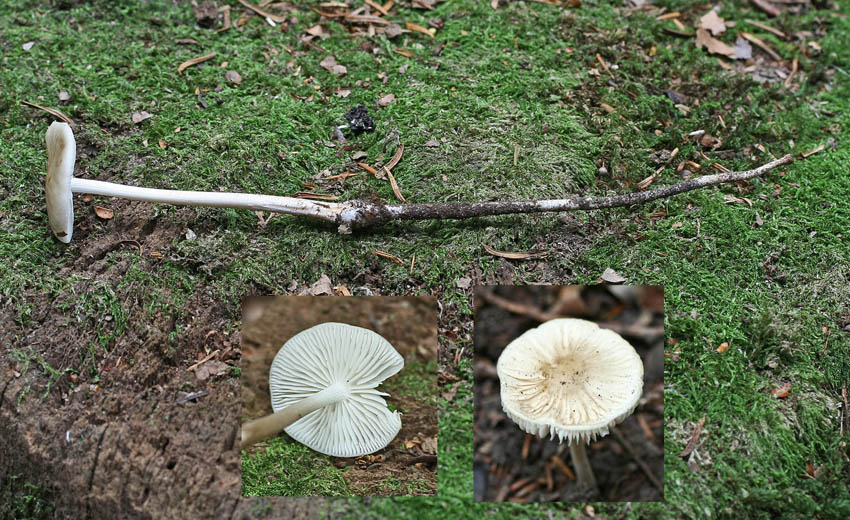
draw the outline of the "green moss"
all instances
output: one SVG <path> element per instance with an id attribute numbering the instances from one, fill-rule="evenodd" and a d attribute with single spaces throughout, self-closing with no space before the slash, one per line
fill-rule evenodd
<path id="1" fill-rule="evenodd" d="M 248 456 L 244 451 L 242 457 L 242 496 L 346 496 L 351 494 L 342 471 L 333 466 L 330 457 L 318 453 L 283 435 L 267 441 L 268 447 L 259 448 L 253 456 Z"/>

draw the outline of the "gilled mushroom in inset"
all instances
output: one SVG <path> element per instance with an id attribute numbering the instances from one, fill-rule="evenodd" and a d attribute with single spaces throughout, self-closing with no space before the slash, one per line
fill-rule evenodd
<path id="1" fill-rule="evenodd" d="M 369 330 L 341 323 L 324 323 L 298 333 L 283 345 L 271 365 L 269 380 L 272 407 L 275 413 L 243 425 L 241 445 L 242 449 L 284 431 L 294 439 L 323 454 L 340 457 L 355 457 L 375 452 L 387 446 L 401 430 L 400 413 L 389 410 L 383 397 L 388 395 L 375 389 L 386 379 L 399 372 L 404 366 L 403 358 L 386 339 Z"/>
<path id="2" fill-rule="evenodd" d="M 588 460 L 585 447 L 589 442 L 609 433 L 610 428 L 621 422 L 633 412 L 642 393 L 643 381 L 643 363 L 633 347 L 615 332 L 599 328 L 595 323 L 576 319 L 555 319 L 529 330 L 510 343 L 501 354 L 497 364 L 503 410 L 523 431 L 542 437 L 547 436 L 568 442 L 579 485 L 598 491 L 594 475 Z"/>

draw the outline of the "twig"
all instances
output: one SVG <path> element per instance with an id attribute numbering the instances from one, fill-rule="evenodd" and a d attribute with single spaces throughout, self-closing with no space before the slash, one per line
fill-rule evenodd
<path id="1" fill-rule="evenodd" d="M 418 463 L 422 463 L 430 465 L 437 463 L 437 455 L 424 455 L 420 456 L 414 457 L 405 461 L 405 465 L 413 465 Z"/>
<path id="2" fill-rule="evenodd" d="M 632 457 L 638 464 L 649 479 L 657 489 L 663 493 L 664 491 L 664 487 L 645 462 L 637 453 L 626 438 L 622 435 L 618 429 L 613 429 L 614 433 L 621 444 L 628 451 Z"/>
<path id="3" fill-rule="evenodd" d="M 217 349 L 199 361 L 188 368 L 187 367 L 187 371 L 192 371 L 202 364 L 208 361 L 218 354 L 221 350 Z"/>
<path id="4" fill-rule="evenodd" d="M 22 104 L 45 111 L 46 112 L 73 126 L 75 124 L 73 120 L 69 117 L 60 111 L 56 109 L 51 108 L 42 106 L 37 104 L 26 101 L 21 101 Z"/>

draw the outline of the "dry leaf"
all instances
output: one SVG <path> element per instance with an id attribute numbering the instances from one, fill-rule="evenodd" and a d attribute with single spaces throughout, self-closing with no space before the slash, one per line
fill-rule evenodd
<path id="1" fill-rule="evenodd" d="M 758 212 L 756 212 L 755 215 L 755 221 L 756 227 L 762 227 L 764 223 Z"/>
<path id="2" fill-rule="evenodd" d="M 393 49 L 394 52 L 409 58 L 414 58 L 415 54 L 411 51 L 404 49 Z"/>
<path id="3" fill-rule="evenodd" d="M 70 98 L 70 94 L 65 90 L 61 90 L 58 95 L 59 100 L 62 101 L 68 101 Z"/>
<path id="4" fill-rule="evenodd" d="M 344 65 L 339 64 L 334 56 L 328 56 L 320 62 L 320 66 L 324 68 L 330 72 L 339 75 L 343 75 L 347 73 L 347 69 Z"/>
<path id="5" fill-rule="evenodd" d="M 701 18 L 698 27 L 709 31 L 716 36 L 726 31 L 726 27 L 723 19 L 717 15 L 716 11 L 712 10 Z"/>
<path id="6" fill-rule="evenodd" d="M 320 37 L 326 36 L 326 34 L 321 24 L 317 24 L 317 25 L 311 27 L 307 29 L 306 30 L 307 33 L 313 36 Z"/>
<path id="7" fill-rule="evenodd" d="M 327 295 L 332 294 L 332 286 L 330 278 L 326 275 L 322 274 L 317 282 L 314 283 L 307 291 L 308 294 L 312 296 Z"/>
<path id="8" fill-rule="evenodd" d="M 430 437 L 423 440 L 419 448 L 426 454 L 432 454 L 432 455 L 437 453 L 437 437 Z"/>
<path id="9" fill-rule="evenodd" d="M 202 381 L 207 379 L 212 376 L 220 376 L 225 374 L 230 370 L 230 366 L 220 361 L 214 360 L 210 360 L 196 368 L 194 371 L 197 379 Z"/>
<path id="10" fill-rule="evenodd" d="M 385 107 L 391 104 L 395 99 L 395 95 L 393 94 L 389 94 L 387 95 L 382 97 L 377 101 L 377 105 L 381 107 Z"/>
<path id="11" fill-rule="evenodd" d="M 624 283 L 627 280 L 624 277 L 612 269 L 610 268 L 606 268 L 601 277 L 603 281 L 614 284 Z"/>
<path id="12" fill-rule="evenodd" d="M 23 44 L 22 47 L 24 51 L 29 51 L 33 47 L 35 42 L 31 41 Z"/>
<path id="13" fill-rule="evenodd" d="M 791 386 L 791 382 L 787 382 L 782 387 L 773 389 L 772 392 L 777 399 L 785 398 L 789 395 Z"/>
<path id="14" fill-rule="evenodd" d="M 728 350 L 729 346 L 728 342 L 723 342 L 717 347 L 716 352 L 721 353 L 726 352 L 724 351 Z"/>
<path id="15" fill-rule="evenodd" d="M 471 278 L 469 277 L 461 277 L 456 280 L 456 286 L 461 289 L 467 289 L 471 286 L 472 282 Z"/>
<path id="16" fill-rule="evenodd" d="M 208 54 L 188 60 L 182 63 L 178 67 L 178 74 L 182 74 L 184 70 L 190 67 L 209 60 L 217 55 L 216 51 Z"/>
<path id="17" fill-rule="evenodd" d="M 735 53 L 734 49 L 726 44 L 710 35 L 706 29 L 698 28 L 696 34 L 696 44 L 698 48 L 704 47 L 711 53 L 724 55 L 728 57 L 733 57 Z"/>
<path id="18" fill-rule="evenodd" d="M 425 143 L 426 148 L 427 147 L 439 147 L 440 145 L 440 143 L 435 140 L 430 140 Z"/>
<path id="19" fill-rule="evenodd" d="M 393 192 L 397 199 L 401 202 L 406 202 L 394 177 L 389 168 L 386 165 L 383 169 L 390 181 Z"/>
<path id="20" fill-rule="evenodd" d="M 351 90 L 348 88 L 339 87 L 334 90 L 334 94 L 338 97 L 342 98 L 346 98 L 351 94 Z"/>
<path id="21" fill-rule="evenodd" d="M 452 401 L 456 394 L 458 388 L 461 383 L 459 380 L 458 382 L 453 385 L 448 391 L 442 393 L 442 397 L 447 401 Z"/>
<path id="22" fill-rule="evenodd" d="M 99 206 L 94 206 L 94 210 L 97 216 L 102 219 L 107 220 L 114 218 L 114 212 L 112 209 L 106 208 Z"/>
<path id="23" fill-rule="evenodd" d="M 140 112 L 133 112 L 131 118 L 133 123 L 138 124 L 143 121 L 154 116 L 146 111 L 142 111 Z"/>
<path id="24" fill-rule="evenodd" d="M 165 140 L 161 139 L 159 139 L 158 142 L 159 147 L 162 149 L 166 149 L 167 147 L 167 143 Z"/>
<path id="25" fill-rule="evenodd" d="M 242 80 L 241 76 L 237 71 L 228 70 L 225 74 L 225 78 L 228 82 L 236 84 L 241 84 Z"/>
<path id="26" fill-rule="evenodd" d="M 547 255 L 547 252 L 507 252 L 496 250 L 483 243 L 482 246 L 487 253 L 496 256 L 509 259 L 519 260 L 536 258 Z"/>

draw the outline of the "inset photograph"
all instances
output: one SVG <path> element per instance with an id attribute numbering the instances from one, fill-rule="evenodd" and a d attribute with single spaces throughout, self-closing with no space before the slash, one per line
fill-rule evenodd
<path id="1" fill-rule="evenodd" d="M 474 295 L 474 497 L 476 501 L 513 502 L 574 501 L 663 501 L 664 427 L 663 375 L 664 357 L 664 287 L 644 286 L 599 285 L 595 286 L 477 286 Z"/>
<path id="2" fill-rule="evenodd" d="M 437 490 L 437 305 L 434 297 L 335 297 L 283 296 L 279 297 L 246 297 L 243 301 L 242 354 L 242 419 L 241 432 L 242 496 L 434 496 Z"/>

